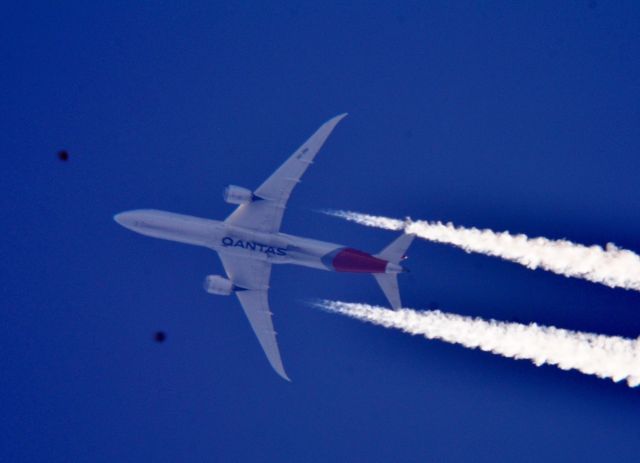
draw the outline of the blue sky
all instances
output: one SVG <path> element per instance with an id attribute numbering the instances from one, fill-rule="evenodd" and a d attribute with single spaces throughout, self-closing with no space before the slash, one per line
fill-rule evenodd
<path id="1" fill-rule="evenodd" d="M 574 1 L 556 2 L 322 3 L 192 3 L 66 2 L 64 6 L 36 2 L 7 5 L 1 20 L 0 127 L 4 169 L 0 170 L 2 245 L 0 333 L 1 459 L 8 461 L 544 461 L 636 459 L 639 450 L 638 391 L 607 381 L 412 337 L 312 309 L 305 301 L 322 298 L 385 304 L 372 278 L 284 266 L 273 269 L 271 303 L 285 366 L 294 382 L 286 383 L 271 371 L 235 298 L 212 297 L 201 290 L 204 276 L 223 272 L 217 257 L 211 251 L 138 236 L 116 225 L 111 216 L 127 209 L 156 208 L 222 220 L 232 209 L 220 196 L 228 182 L 254 188 L 325 120 L 346 110 L 350 115 L 339 125 L 292 196 L 282 231 L 345 244 L 376 253 L 395 237 L 394 233 L 357 226 L 312 212 L 324 208 L 343 208 L 384 215 L 438 220 L 592 244 L 612 243 L 640 252 L 637 184 L 640 146 L 640 8 L 636 2 Z M 405 305 L 417 308 L 438 307 L 454 313 L 543 324 L 636 338 L 640 332 L 639 293 L 608 288 L 421 241 L 410 248 L 411 274 L 400 282 Z M 164 344 L 152 342 L 156 330 L 168 333 Z M 68 163 L 55 158 L 61 148 L 69 151 Z"/>

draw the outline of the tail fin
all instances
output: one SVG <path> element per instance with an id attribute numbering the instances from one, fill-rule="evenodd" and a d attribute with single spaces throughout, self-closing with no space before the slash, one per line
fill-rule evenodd
<path id="1" fill-rule="evenodd" d="M 414 239 L 415 235 L 407 234 L 403 234 L 395 240 L 378 254 L 375 257 L 386 260 L 398 268 L 397 272 L 372 274 L 387 298 L 392 308 L 397 309 L 402 307 L 399 291 L 397 277 L 398 272 L 407 271 L 398 265 L 405 256 L 406 251 Z"/>
<path id="2" fill-rule="evenodd" d="M 386 260 L 397 265 L 404 258 L 407 250 L 415 237 L 416 235 L 404 233 L 396 239 L 379 253 L 374 257 L 377 257 Z"/>

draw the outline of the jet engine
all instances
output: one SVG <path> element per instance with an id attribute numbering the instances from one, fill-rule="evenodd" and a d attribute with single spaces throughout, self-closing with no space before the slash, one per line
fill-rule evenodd
<path id="1" fill-rule="evenodd" d="M 230 204 L 235 204 L 240 205 L 249 203 L 253 201 L 254 197 L 253 192 L 245 188 L 233 185 L 229 185 L 224 189 L 223 195 L 224 201 Z"/>
<path id="2" fill-rule="evenodd" d="M 232 282 L 228 279 L 217 275 L 209 275 L 205 277 L 204 286 L 205 291 L 211 294 L 229 296 L 234 290 L 234 286 Z"/>

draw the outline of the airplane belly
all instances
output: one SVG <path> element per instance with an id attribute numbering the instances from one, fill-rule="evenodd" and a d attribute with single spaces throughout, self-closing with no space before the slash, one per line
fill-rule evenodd
<path id="1" fill-rule="evenodd" d="M 218 238 L 214 248 L 220 252 L 260 260 L 266 260 L 273 264 L 282 263 L 287 263 L 290 259 L 289 243 L 275 234 L 263 233 L 237 227 L 231 227 L 227 226 Z"/>
<path id="2" fill-rule="evenodd" d="M 385 273 L 388 262 L 364 252 L 352 248 L 342 247 L 336 249 L 322 257 L 322 261 L 325 266 L 330 269 L 337 272 L 364 273 Z"/>
<path id="3" fill-rule="evenodd" d="M 385 273 L 388 262 L 364 252 L 351 248 L 331 243 L 281 234 L 290 240 L 289 250 L 288 254 L 294 264 L 326 270 L 340 272 L 363 273 Z"/>
<path id="4" fill-rule="evenodd" d="M 218 233 L 220 222 L 212 220 L 164 211 L 146 209 L 129 211 L 118 214 L 113 217 L 119 224 L 131 230 L 146 236 L 195 245 L 208 247 Z"/>
<path id="5" fill-rule="evenodd" d="M 331 243 L 279 233 L 278 234 L 264 233 L 238 227 L 227 226 L 217 238 L 214 249 L 224 254 L 267 261 L 272 264 L 292 264 L 330 271 L 356 273 L 385 273 L 389 262 L 359 250 Z"/>

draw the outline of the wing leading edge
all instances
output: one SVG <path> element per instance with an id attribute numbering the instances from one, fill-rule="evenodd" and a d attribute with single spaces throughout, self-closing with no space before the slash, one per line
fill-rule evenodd
<path id="1" fill-rule="evenodd" d="M 344 113 L 333 118 L 326 122 L 303 144 L 266 180 L 254 191 L 254 195 L 260 199 L 240 206 L 226 219 L 226 223 L 255 230 L 274 233 L 279 231 L 286 204 L 295 185 L 300 182 L 301 178 L 335 127 L 348 114 Z"/>

